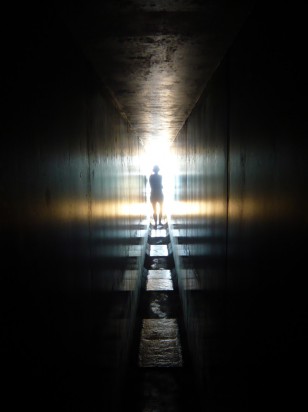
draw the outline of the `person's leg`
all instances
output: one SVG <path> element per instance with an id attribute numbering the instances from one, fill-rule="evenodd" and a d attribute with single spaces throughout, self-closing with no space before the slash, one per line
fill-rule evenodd
<path id="1" fill-rule="evenodd" d="M 159 214 L 159 224 L 162 224 L 163 208 L 163 201 L 162 201 L 160 202 L 159 203 L 159 209 L 160 207 Z"/>
<path id="2" fill-rule="evenodd" d="M 155 224 L 155 228 L 157 225 L 157 202 L 152 202 L 153 212 L 153 216 Z"/>

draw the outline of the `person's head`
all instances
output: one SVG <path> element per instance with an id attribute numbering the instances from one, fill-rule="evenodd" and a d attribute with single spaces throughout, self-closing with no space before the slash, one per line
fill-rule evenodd
<path id="1" fill-rule="evenodd" d="M 158 173 L 160 169 L 158 165 L 155 165 L 153 168 L 153 172 L 156 173 Z"/>

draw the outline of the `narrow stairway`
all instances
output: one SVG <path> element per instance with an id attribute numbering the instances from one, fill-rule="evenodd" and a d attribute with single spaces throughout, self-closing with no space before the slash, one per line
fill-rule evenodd
<path id="1" fill-rule="evenodd" d="M 156 229 L 150 225 L 149 229 L 146 255 L 144 260 L 143 277 L 138 316 L 138 323 L 135 350 L 126 388 L 125 404 L 126 408 L 139 412 L 178 412 L 196 410 L 197 402 L 195 389 L 186 344 L 184 329 L 182 323 L 183 319 L 177 285 L 177 281 L 169 232 L 168 222 Z"/>

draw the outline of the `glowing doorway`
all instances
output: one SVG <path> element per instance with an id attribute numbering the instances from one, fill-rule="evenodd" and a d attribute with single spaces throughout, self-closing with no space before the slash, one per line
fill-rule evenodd
<path id="1" fill-rule="evenodd" d="M 150 202 L 150 191 L 149 178 L 153 171 L 153 166 L 158 165 L 160 169 L 159 174 L 162 175 L 162 180 L 164 197 L 163 216 L 163 220 L 169 218 L 172 208 L 174 200 L 175 177 L 177 173 L 177 165 L 175 159 L 170 149 L 171 143 L 166 139 L 158 139 L 151 142 L 144 146 L 144 152 L 141 161 L 142 174 L 146 177 L 146 193 L 148 216 L 151 220 L 153 215 L 152 206 Z"/>

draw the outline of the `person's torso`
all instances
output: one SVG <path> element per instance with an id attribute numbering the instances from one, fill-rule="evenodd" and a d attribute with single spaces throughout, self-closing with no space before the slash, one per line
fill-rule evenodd
<path id="1" fill-rule="evenodd" d="M 153 175 L 150 176 L 150 184 L 152 192 L 153 193 L 161 193 L 162 191 L 162 176 L 153 174 L 155 175 Z"/>

